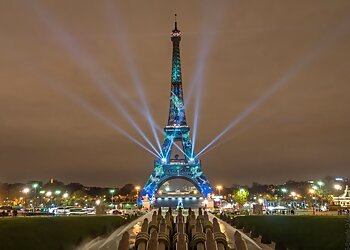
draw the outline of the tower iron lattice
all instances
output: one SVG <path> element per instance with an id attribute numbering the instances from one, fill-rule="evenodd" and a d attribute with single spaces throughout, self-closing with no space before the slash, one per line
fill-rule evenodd
<path id="1" fill-rule="evenodd" d="M 350 215 L 348 211 L 347 214 L 345 225 L 345 250 L 350 250 Z"/>
<path id="2" fill-rule="evenodd" d="M 161 185 L 168 180 L 181 178 L 189 181 L 195 186 L 202 195 L 206 197 L 213 192 L 212 187 L 202 171 L 201 162 L 194 154 L 193 147 L 190 136 L 190 128 L 187 124 L 183 94 L 180 49 L 181 33 L 177 26 L 177 22 L 175 18 L 175 27 L 171 33 L 171 40 L 173 45 L 172 58 L 171 88 L 170 97 L 170 105 L 167 126 L 164 128 L 165 134 L 161 150 L 161 155 L 154 163 L 154 169 L 141 193 L 141 197 L 147 196 L 150 198 L 154 198 L 155 194 Z M 172 157 L 173 146 L 179 147 L 182 157 L 181 159 L 178 154 Z M 181 143 L 181 146 L 180 146 L 175 143 Z"/>

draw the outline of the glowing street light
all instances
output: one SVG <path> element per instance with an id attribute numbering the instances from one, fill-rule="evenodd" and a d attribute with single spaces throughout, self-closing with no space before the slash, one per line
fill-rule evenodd
<path id="1" fill-rule="evenodd" d="M 111 194 L 111 200 L 113 206 L 114 203 L 114 197 L 115 189 L 110 189 L 109 191 Z"/>
<path id="2" fill-rule="evenodd" d="M 136 199 L 138 199 L 139 193 L 139 192 L 141 188 L 140 186 L 136 186 L 135 189 L 137 193 L 136 195 Z"/>
<path id="3" fill-rule="evenodd" d="M 289 191 L 285 188 L 283 188 L 281 189 L 282 193 L 287 193 Z"/>
<path id="4" fill-rule="evenodd" d="M 310 195 L 311 193 L 312 199 L 315 199 L 314 196 L 316 192 L 316 190 L 312 188 L 310 188 L 309 191 Z M 315 205 L 314 202 L 315 204 L 315 200 L 312 205 L 313 211 L 313 215 L 317 214 L 316 213 L 315 209 Z"/>
<path id="5" fill-rule="evenodd" d="M 23 194 L 24 192 L 24 217 L 26 213 L 25 209 L 26 211 L 26 196 L 30 191 L 30 189 L 26 187 L 26 189 L 25 187 L 22 191 Z"/>
<path id="6" fill-rule="evenodd" d="M 336 184 L 335 183 L 334 188 L 339 191 L 340 190 L 342 189 L 342 186 L 338 184 Z"/>
<path id="7" fill-rule="evenodd" d="M 49 192 L 46 192 L 45 196 L 49 198 L 50 197 L 52 196 L 52 192 L 51 191 L 47 191 Z"/>
<path id="8" fill-rule="evenodd" d="M 316 190 L 312 188 L 311 189 L 310 187 L 309 192 L 311 195 L 315 194 Z"/>
<path id="9" fill-rule="evenodd" d="M 216 188 L 219 192 L 219 197 L 220 195 L 220 191 L 223 189 L 222 185 L 217 185 Z"/>
<path id="10" fill-rule="evenodd" d="M 30 192 L 30 189 L 27 187 L 23 189 L 22 192 L 22 193 L 27 194 Z"/>
<path id="11" fill-rule="evenodd" d="M 101 204 L 101 200 L 99 199 L 97 199 L 95 203 L 96 203 L 97 207 L 98 206 Z"/>
<path id="12" fill-rule="evenodd" d="M 35 192 L 35 203 L 37 203 L 37 187 L 40 185 L 37 183 L 33 183 L 32 186 L 34 188 Z"/>
<path id="13" fill-rule="evenodd" d="M 296 192 L 293 191 L 289 194 L 294 197 L 297 195 Z"/>
<path id="14" fill-rule="evenodd" d="M 321 187 L 325 185 L 325 183 L 321 181 L 318 181 L 317 184 Z"/>
<path id="15" fill-rule="evenodd" d="M 69 196 L 70 195 L 66 192 L 61 196 L 65 199 L 67 199 Z"/>
<path id="16" fill-rule="evenodd" d="M 55 195 L 60 195 L 61 194 L 61 190 L 56 190 L 55 193 Z"/>

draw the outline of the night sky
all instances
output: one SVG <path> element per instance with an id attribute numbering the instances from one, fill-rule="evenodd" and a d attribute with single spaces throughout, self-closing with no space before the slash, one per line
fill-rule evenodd
<path id="1" fill-rule="evenodd" d="M 181 50 L 183 81 L 188 123 L 193 131 L 193 118 L 196 99 L 200 100 L 199 124 L 197 129 L 196 152 L 203 148 L 235 118 L 241 117 L 240 122 L 215 143 L 216 147 L 201 156 L 204 171 L 212 184 L 249 184 L 253 181 L 265 183 L 281 183 L 290 179 L 320 178 L 329 175 L 350 177 L 350 0 L 280 1 L 96 1 L 16 1 L 0 0 L 0 182 L 25 182 L 31 180 L 47 180 L 52 177 L 67 182 L 80 182 L 87 185 L 118 186 L 128 183 L 144 184 L 152 170 L 155 157 L 106 124 L 106 118 L 149 147 L 120 111 L 115 109 L 108 93 L 100 91 L 106 83 L 118 101 L 157 147 L 149 126 L 143 116 L 134 110 L 130 102 L 142 104 L 139 93 L 143 93 L 156 123 L 161 127 L 165 126 L 168 118 L 172 46 L 169 36 L 174 24 L 174 13 L 178 13 L 178 25 L 182 33 Z M 133 82 L 138 82 L 142 87 L 137 91 Z"/>

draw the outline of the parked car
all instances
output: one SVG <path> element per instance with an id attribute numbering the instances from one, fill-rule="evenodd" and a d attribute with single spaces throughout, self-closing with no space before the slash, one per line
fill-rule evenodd
<path id="1" fill-rule="evenodd" d="M 65 215 L 69 212 L 69 208 L 63 207 L 58 207 L 54 210 L 54 214 L 57 215 Z"/>
<path id="2" fill-rule="evenodd" d="M 118 209 L 111 209 L 107 211 L 107 214 L 122 215 L 123 214 L 122 211 L 121 211 Z"/>
<path id="3" fill-rule="evenodd" d="M 0 209 L 0 216 L 8 216 L 12 214 L 12 210 L 13 210 L 11 206 L 1 206 Z"/>
<path id="4" fill-rule="evenodd" d="M 96 209 L 94 208 L 86 208 L 87 214 L 90 215 L 96 215 Z"/>
<path id="5" fill-rule="evenodd" d="M 88 213 L 87 214 L 87 209 L 83 208 L 70 208 L 69 211 L 69 215 L 87 215 Z"/>

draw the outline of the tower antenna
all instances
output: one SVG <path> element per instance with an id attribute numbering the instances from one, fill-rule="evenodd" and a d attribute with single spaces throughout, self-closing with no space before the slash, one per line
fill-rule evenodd
<path id="1" fill-rule="evenodd" d="M 177 30 L 177 14 L 175 12 L 175 30 Z"/>

